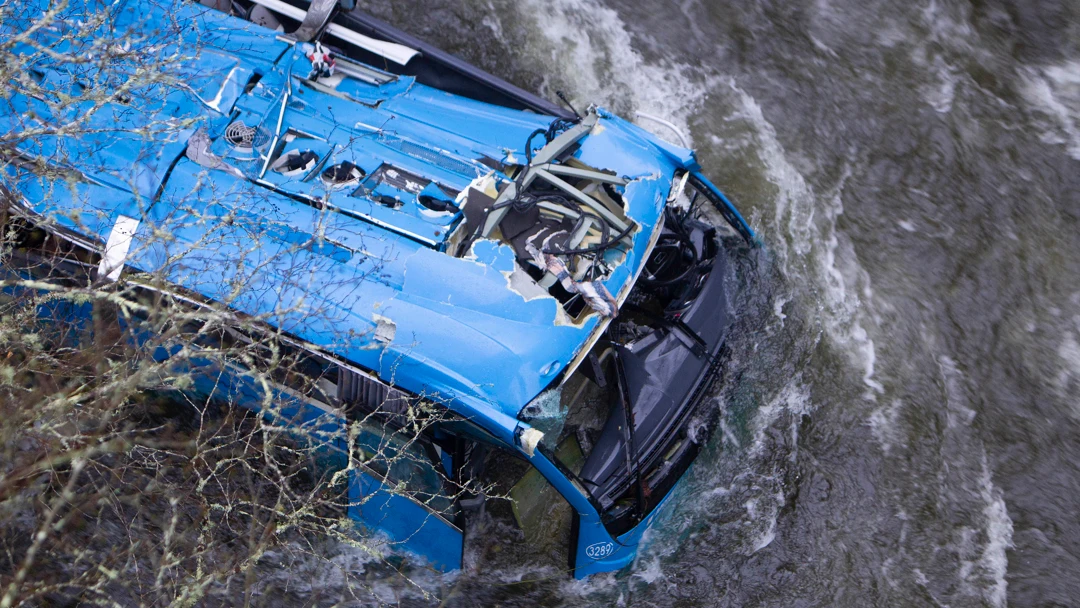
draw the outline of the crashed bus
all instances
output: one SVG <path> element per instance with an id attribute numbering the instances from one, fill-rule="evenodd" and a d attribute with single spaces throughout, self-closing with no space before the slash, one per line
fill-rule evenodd
<path id="1" fill-rule="evenodd" d="M 4 148 L 0 178 L 6 215 L 48 234 L 19 243 L 28 256 L 71 251 L 95 281 L 121 281 L 198 307 L 224 301 L 237 315 L 260 319 L 304 365 L 269 388 L 252 384 L 240 365 L 199 375 L 191 391 L 210 396 L 225 392 L 256 411 L 272 396 L 291 405 L 275 415 L 327 431 L 332 449 L 369 452 L 362 466 L 349 467 L 349 517 L 390 539 L 396 548 L 447 572 L 461 567 L 473 517 L 486 498 L 461 488 L 500 487 L 513 499 L 513 518 L 527 535 L 557 529 L 569 571 L 578 578 L 624 568 L 633 561 L 642 537 L 709 435 L 708 398 L 722 371 L 722 350 L 730 322 L 727 288 L 730 256 L 755 246 L 755 234 L 729 200 L 703 175 L 694 154 L 595 106 L 578 113 L 527 93 L 375 20 L 333 2 L 295 3 L 267 0 L 214 3 L 74 0 L 14 48 L 31 57 L 36 95 L 11 94 L 0 113 L 5 133 L 24 128 L 27 115 L 64 122 L 48 99 L 115 76 L 57 58 L 71 44 L 66 27 L 100 18 L 102 39 L 135 40 L 142 58 L 168 56 L 173 77 L 152 85 L 160 104 L 126 104 L 123 96 L 95 109 L 84 132 L 46 132 Z M 395 420 L 422 403 L 443 413 L 413 441 L 395 443 Z M 0 30 L 11 41 L 49 10 L 49 3 L 35 0 L 4 20 Z M 408 456 L 407 466 L 378 466 L 376 454 L 387 449 Z M 171 124 L 169 137 L 146 138 L 148 128 Z M 148 272 L 167 278 L 167 286 L 138 282 Z M 65 111 L 86 112 L 76 101 Z"/>

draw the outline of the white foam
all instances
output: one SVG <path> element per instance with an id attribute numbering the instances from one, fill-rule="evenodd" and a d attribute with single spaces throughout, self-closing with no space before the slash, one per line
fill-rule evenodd
<path id="1" fill-rule="evenodd" d="M 1080 384 L 1080 343 L 1073 332 L 1065 332 L 1064 338 L 1059 346 L 1057 353 L 1062 362 L 1061 370 L 1056 380 L 1059 395 L 1063 398 L 1071 409 L 1071 413 L 1075 418 L 1080 418 L 1080 391 L 1076 391 Z M 1077 321 L 1080 323 L 1080 316 Z"/>
<path id="2" fill-rule="evenodd" d="M 983 512 L 986 522 L 987 541 L 978 564 L 989 576 L 991 583 L 983 597 L 995 607 L 1006 607 L 1007 593 L 1007 582 L 1006 577 L 1008 565 L 1007 551 L 1012 545 L 1013 523 L 1007 512 L 1006 504 L 1000 491 L 993 485 L 984 454 L 981 490 L 983 499 L 986 503 Z"/>
<path id="3" fill-rule="evenodd" d="M 883 451 L 888 454 L 893 446 L 900 442 L 898 429 L 903 405 L 902 400 L 894 399 L 887 405 L 875 409 L 871 414 L 868 420 L 871 431 L 882 447 Z"/>
<path id="4" fill-rule="evenodd" d="M 984 520 L 982 532 L 986 539 L 980 552 L 977 547 L 976 538 L 979 531 L 973 528 L 962 528 L 956 547 L 961 557 L 959 575 L 967 594 L 980 596 L 988 605 L 1003 608 L 1007 603 L 1007 582 L 1006 578 L 1008 565 L 1007 551 L 1012 545 L 1013 524 L 1009 517 L 1001 491 L 993 484 L 986 456 L 983 449 L 978 490 L 984 505 L 982 512 Z"/>
<path id="5" fill-rule="evenodd" d="M 433 576 L 422 571 L 418 573 L 421 577 L 371 579 L 365 575 L 369 565 L 384 559 L 376 541 L 365 547 L 331 541 L 326 541 L 314 547 L 306 547 L 297 552 L 295 545 L 278 552 L 268 551 L 260 561 L 274 566 L 260 570 L 259 580 L 260 588 L 271 582 L 274 589 L 284 589 L 306 598 L 315 593 L 331 595 L 367 596 L 380 603 L 396 603 L 407 597 L 431 599 L 427 589 L 436 590 L 439 584 Z M 256 589 L 256 596 L 262 592 Z"/>
<path id="6" fill-rule="evenodd" d="M 980 597 L 986 604 L 1005 607 L 1008 563 L 1007 549 L 1012 546 L 1012 525 L 1001 490 L 994 485 L 985 446 L 971 426 L 977 412 L 968 405 L 970 400 L 965 389 L 963 371 L 956 361 L 946 355 L 938 355 L 937 360 L 944 394 L 946 421 L 943 449 L 948 449 L 943 470 L 944 476 L 961 475 L 950 484 L 951 488 L 966 497 L 977 497 L 981 503 L 981 523 L 976 516 L 971 526 L 961 528 L 952 547 L 959 557 L 959 576 L 962 582 L 961 589 L 965 595 Z"/>
<path id="7" fill-rule="evenodd" d="M 976 415 L 976 411 L 966 406 L 967 400 L 961 384 L 962 376 L 953 359 L 942 354 L 938 359 L 939 369 L 945 389 L 946 420 L 948 427 L 952 429 L 958 426 L 970 426 Z"/>
<path id="8" fill-rule="evenodd" d="M 774 513 L 769 520 L 769 524 L 765 530 L 757 537 L 752 546 L 753 547 L 752 552 L 755 553 L 765 548 L 772 543 L 776 535 L 776 513 Z"/>
<path id="9" fill-rule="evenodd" d="M 649 558 L 643 567 L 639 559 L 635 566 L 634 572 L 632 576 L 643 581 L 648 585 L 653 585 L 659 580 L 665 578 L 660 562 L 660 557 L 655 555 Z"/>
<path id="10" fill-rule="evenodd" d="M 774 314 L 780 321 L 780 326 L 783 327 L 787 316 L 783 311 L 783 307 L 789 302 L 789 299 L 781 296 L 777 296 L 774 302 Z"/>
<path id="11" fill-rule="evenodd" d="M 736 448 L 742 447 L 738 439 L 732 431 L 725 418 L 721 417 L 719 424 L 722 432 L 723 441 Z"/>
<path id="12" fill-rule="evenodd" d="M 873 319 L 869 308 L 872 303 L 869 275 L 860 265 L 852 244 L 836 227 L 837 219 L 843 212 L 842 193 L 851 169 L 846 166 L 833 192 L 827 196 L 818 196 L 789 159 L 772 126 L 764 117 L 761 107 L 751 96 L 731 82 L 729 86 L 736 94 L 739 105 L 739 116 L 753 126 L 759 148 L 758 155 L 765 165 L 768 179 L 778 187 L 772 224 L 774 239 L 770 242 L 791 282 L 797 284 L 810 282 L 821 287 L 824 312 L 820 319 L 833 342 L 851 357 L 852 364 L 861 369 L 867 399 L 874 400 L 885 388 L 875 377 L 877 356 L 874 342 L 866 328 Z M 813 276 L 802 276 L 808 265 Z"/>
<path id="13" fill-rule="evenodd" d="M 717 486 L 709 491 L 705 496 L 712 497 L 721 497 L 728 496 L 731 492 L 731 488 L 721 486 Z"/>
<path id="14" fill-rule="evenodd" d="M 649 113 L 673 122 L 684 133 L 689 133 L 687 121 L 691 114 L 701 106 L 707 96 L 709 85 L 693 66 L 668 60 L 647 61 L 634 46 L 628 29 L 617 12 L 595 0 L 525 0 L 516 14 L 528 15 L 534 20 L 535 28 L 545 39 L 541 44 L 548 55 L 545 60 L 555 67 L 561 78 L 566 81 L 573 101 L 583 107 L 593 103 L 611 108 L 626 116 L 632 116 L 634 110 Z M 661 137 L 670 138 L 671 134 L 663 127 L 650 121 L 642 121 L 640 125 Z M 628 100 L 632 107 L 624 106 Z"/>
<path id="15" fill-rule="evenodd" d="M 802 383 L 800 378 L 796 378 L 789 382 L 767 403 L 760 407 L 753 422 L 754 437 L 750 452 L 753 457 L 762 453 L 766 448 L 767 431 L 774 425 L 782 413 L 786 412 L 791 415 L 792 420 L 796 425 L 802 414 L 809 413 L 812 407 L 808 388 Z"/>
<path id="16" fill-rule="evenodd" d="M 925 47 L 921 47 L 914 55 L 920 56 L 927 78 L 926 82 L 919 85 L 919 92 L 923 99 L 936 111 L 940 113 L 947 113 L 951 111 L 956 92 L 957 76 L 953 67 L 940 55 L 935 55 L 932 59 L 925 56 Z"/>
<path id="17" fill-rule="evenodd" d="M 1022 84 L 1021 92 L 1027 102 L 1035 111 L 1048 117 L 1051 124 L 1038 124 L 1042 132 L 1042 141 L 1054 145 L 1064 144 L 1070 156 L 1080 161 L 1080 61 L 1073 60 L 1061 64 L 1045 66 L 1040 68 L 1025 68 L 1021 70 L 1020 76 Z"/>
<path id="18" fill-rule="evenodd" d="M 963 76 L 963 71 L 954 64 L 963 59 L 951 59 L 958 55 L 966 58 L 979 53 L 979 48 L 970 44 L 976 34 L 971 26 L 970 8 L 960 3 L 939 3 L 932 0 L 921 11 L 922 27 L 929 29 L 929 36 L 913 31 L 904 36 L 908 40 L 919 40 L 911 54 L 913 62 L 922 69 L 925 80 L 918 85 L 919 94 L 938 113 L 948 113 L 952 109 L 958 83 Z"/>

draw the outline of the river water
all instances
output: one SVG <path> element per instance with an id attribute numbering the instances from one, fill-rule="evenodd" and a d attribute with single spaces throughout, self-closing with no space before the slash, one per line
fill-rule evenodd
<path id="1" fill-rule="evenodd" d="M 727 382 L 716 396 L 723 422 L 629 573 L 575 581 L 514 565 L 427 583 L 448 605 L 837 606 L 1074 606 L 1080 604 L 1080 192 L 1080 2 L 1032 0 L 682 0 L 665 4 L 628 0 L 401 0 L 360 3 L 366 10 L 517 84 L 550 97 L 562 89 L 581 107 L 596 102 L 628 117 L 638 110 L 673 120 L 691 137 L 709 176 L 733 198 L 766 244 L 739 285 L 737 324 Z M 405 603 L 429 601 L 406 590 Z M 397 602 L 401 589 L 381 596 Z"/>

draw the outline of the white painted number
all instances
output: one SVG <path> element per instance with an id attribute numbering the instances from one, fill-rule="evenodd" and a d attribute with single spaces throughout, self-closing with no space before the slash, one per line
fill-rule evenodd
<path id="1" fill-rule="evenodd" d="M 587 556 L 591 559 L 602 559 L 610 555 L 614 552 L 614 547 L 612 542 L 599 542 L 588 546 L 585 550 Z"/>

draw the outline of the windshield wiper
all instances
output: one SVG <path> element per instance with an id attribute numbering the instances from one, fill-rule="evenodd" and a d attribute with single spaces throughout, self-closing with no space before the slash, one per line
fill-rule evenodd
<path id="1" fill-rule="evenodd" d="M 613 352 L 615 366 L 618 394 L 623 410 L 626 423 L 624 431 L 624 447 L 626 452 L 627 464 L 630 471 L 635 477 L 636 496 L 634 514 L 636 520 L 640 521 L 644 508 L 645 497 L 644 484 L 639 464 L 635 442 L 635 423 L 633 410 L 619 353 L 617 349 Z"/>

